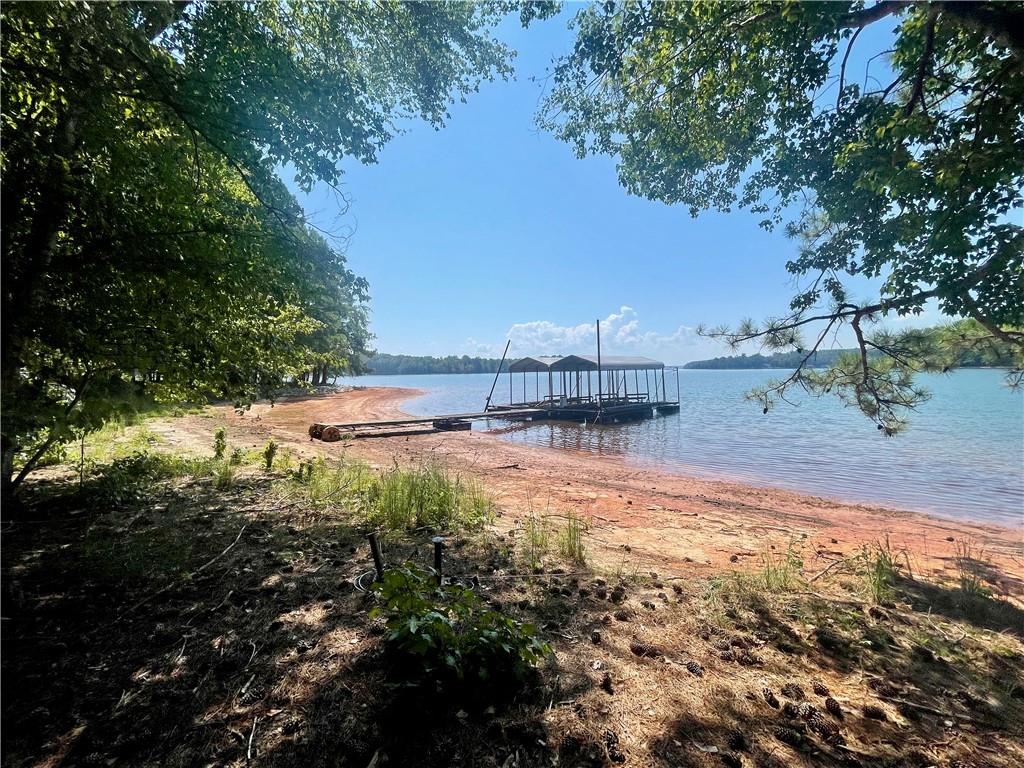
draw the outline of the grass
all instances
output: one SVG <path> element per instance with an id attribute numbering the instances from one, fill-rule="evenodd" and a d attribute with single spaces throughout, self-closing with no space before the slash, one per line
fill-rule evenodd
<path id="1" fill-rule="evenodd" d="M 531 569 L 536 569 L 541 567 L 543 559 L 550 549 L 550 536 L 546 522 L 543 517 L 535 513 L 531 508 L 524 524 L 524 554 L 526 562 Z"/>
<path id="2" fill-rule="evenodd" d="M 462 528 L 472 530 L 481 528 L 492 519 L 494 506 L 492 497 L 476 481 L 453 474 L 440 464 L 431 463 L 410 469 L 396 468 L 383 473 L 367 486 L 364 495 L 367 516 L 369 523 L 386 530 L 397 531 L 428 527 L 438 529 Z"/>
<path id="3" fill-rule="evenodd" d="M 976 547 L 970 542 L 964 539 L 958 539 L 954 544 L 954 555 L 953 562 L 956 570 L 959 589 L 964 598 L 972 600 L 989 596 L 989 591 L 981 575 L 987 567 L 987 558 L 982 547 Z"/>
<path id="4" fill-rule="evenodd" d="M 895 594 L 895 585 L 901 570 L 905 569 L 908 576 L 912 574 L 908 553 L 905 549 L 894 553 L 888 535 L 872 547 L 865 545 L 855 560 L 855 567 L 862 575 L 868 597 L 877 605 L 889 604 Z"/>
<path id="5" fill-rule="evenodd" d="M 799 583 L 803 566 L 803 559 L 792 539 L 787 546 L 785 552 L 777 552 L 771 549 L 761 552 L 761 569 L 752 578 L 752 586 L 762 588 L 771 593 L 779 593 L 793 591 Z"/>
<path id="6" fill-rule="evenodd" d="M 213 467 L 214 486 L 219 490 L 224 490 L 232 487 L 235 481 L 237 470 L 237 466 L 228 461 L 217 461 Z"/>
<path id="7" fill-rule="evenodd" d="M 559 533 L 559 552 L 561 556 L 577 564 L 584 564 L 586 560 L 586 546 L 585 539 L 588 529 L 587 522 L 573 512 L 569 512 L 564 529 Z"/>

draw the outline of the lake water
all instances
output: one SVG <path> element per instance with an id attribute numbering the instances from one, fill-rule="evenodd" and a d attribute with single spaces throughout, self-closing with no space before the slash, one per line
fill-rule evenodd
<path id="1" fill-rule="evenodd" d="M 495 428 L 504 439 L 537 445 L 616 455 L 628 461 L 675 473 L 720 478 L 781 487 L 847 500 L 927 512 L 947 517 L 1021 527 L 1024 522 L 1024 393 L 1004 387 L 1002 371 L 970 369 L 947 375 L 921 375 L 920 380 L 934 396 L 911 417 L 911 425 L 895 438 L 884 438 L 860 412 L 844 408 L 833 398 L 803 398 L 796 407 L 780 404 L 767 415 L 742 396 L 753 387 L 778 376 L 780 371 L 680 371 L 681 406 L 680 413 L 629 424 L 598 426 L 563 423 L 541 423 L 509 427 L 507 422 L 475 423 L 474 429 Z M 405 412 L 422 416 L 482 410 L 494 374 L 369 376 L 340 379 L 346 385 L 412 387 L 426 393 L 403 404 Z M 495 390 L 495 403 L 509 401 L 507 373 Z"/>

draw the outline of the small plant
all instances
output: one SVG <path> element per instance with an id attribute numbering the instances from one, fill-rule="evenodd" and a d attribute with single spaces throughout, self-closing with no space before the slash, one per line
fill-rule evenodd
<path id="1" fill-rule="evenodd" d="M 581 564 L 586 562 L 586 550 L 585 539 L 588 529 L 587 522 L 571 511 L 567 517 L 566 527 L 559 534 L 559 553 L 566 559 Z"/>
<path id="2" fill-rule="evenodd" d="M 888 536 L 882 541 L 877 543 L 872 547 L 864 546 L 857 559 L 862 570 L 868 594 L 874 603 L 881 605 L 890 602 L 895 592 L 895 586 L 901 569 L 905 567 L 908 576 L 912 573 L 907 551 L 894 552 Z"/>
<path id="3" fill-rule="evenodd" d="M 242 464 L 244 460 L 245 456 L 244 451 L 240 448 L 235 447 L 232 451 L 229 461 L 232 466 L 238 466 Z"/>
<path id="4" fill-rule="evenodd" d="M 226 430 L 223 426 L 214 432 L 214 459 L 219 461 L 223 459 L 227 447 Z"/>
<path id="5" fill-rule="evenodd" d="M 421 682 L 522 683 L 531 669 L 552 649 L 536 636 L 534 627 L 517 621 L 487 607 L 483 600 L 471 590 L 457 585 L 438 586 L 433 575 L 409 566 L 388 570 L 383 579 L 372 587 L 384 605 L 373 612 L 387 615 L 387 643 L 398 656 L 403 677 Z"/>
<path id="6" fill-rule="evenodd" d="M 274 460 L 278 450 L 278 445 L 275 440 L 271 439 L 267 443 L 263 451 L 263 457 L 265 470 L 269 472 L 273 469 Z"/>
<path id="7" fill-rule="evenodd" d="M 772 550 L 764 551 L 761 556 L 762 568 L 757 577 L 760 586 L 768 591 L 777 593 L 792 591 L 795 587 L 803 567 L 803 559 L 791 539 L 785 552 L 780 554 Z"/>
<path id="8" fill-rule="evenodd" d="M 221 461 L 214 466 L 213 474 L 215 488 L 222 490 L 230 488 L 234 483 L 237 470 L 237 466 L 232 464 L 228 461 Z"/>
<path id="9" fill-rule="evenodd" d="M 530 513 L 524 525 L 525 540 L 524 547 L 524 553 L 527 563 L 531 569 L 539 568 L 549 549 L 549 532 L 545 520 L 531 509 Z"/>
<path id="10" fill-rule="evenodd" d="M 982 573 L 986 566 L 986 556 L 983 548 L 975 548 L 968 540 L 958 539 L 954 545 L 954 556 L 953 561 L 957 572 L 959 589 L 964 597 L 968 599 L 987 597 L 990 593 L 982 577 Z"/>

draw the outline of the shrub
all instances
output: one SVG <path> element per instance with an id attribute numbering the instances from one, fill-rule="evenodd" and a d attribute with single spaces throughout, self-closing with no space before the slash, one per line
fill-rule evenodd
<path id="1" fill-rule="evenodd" d="M 268 472 L 272 470 L 274 461 L 278 448 L 278 444 L 272 439 L 267 442 L 267 443 L 263 451 L 263 457 L 265 469 Z"/>
<path id="2" fill-rule="evenodd" d="M 433 574 L 408 566 L 387 571 L 383 580 L 373 586 L 384 607 L 374 609 L 374 614 L 387 613 L 387 630 L 386 641 L 399 660 L 401 673 L 411 682 L 452 681 L 505 683 L 524 682 L 530 670 L 552 650 L 548 645 L 536 637 L 534 626 L 517 621 L 485 606 L 484 601 L 470 589 L 456 585 L 438 586 Z"/>
<path id="3" fill-rule="evenodd" d="M 218 460 L 218 461 L 223 459 L 227 447 L 226 432 L 226 428 L 222 427 L 215 431 L 214 436 L 214 459 Z"/>

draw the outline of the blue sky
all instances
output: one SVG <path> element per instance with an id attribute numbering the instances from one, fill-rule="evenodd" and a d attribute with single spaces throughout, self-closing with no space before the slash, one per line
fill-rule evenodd
<path id="1" fill-rule="evenodd" d="M 630 196 L 618 184 L 613 157 L 576 159 L 569 146 L 536 128 L 534 120 L 552 58 L 568 51 L 574 38 L 566 23 L 579 7 L 569 7 L 557 18 L 521 29 L 514 18 L 502 25 L 498 35 L 517 51 L 515 80 L 487 83 L 464 104 L 453 105 L 447 126 L 438 131 L 418 121 L 382 149 L 377 165 L 343 164 L 349 209 L 340 219 L 338 201 L 321 188 L 299 198 L 314 221 L 327 228 L 350 227 L 353 231 L 346 250 L 351 268 L 368 279 L 371 289 L 371 325 L 377 350 L 390 353 L 500 355 L 507 338 L 513 338 L 512 354 L 563 354 L 593 351 L 593 319 L 602 318 L 602 343 L 608 353 L 649 355 L 673 364 L 728 353 L 721 344 L 696 336 L 694 328 L 783 313 L 793 292 L 792 278 L 783 267 L 797 247 L 780 232 L 766 233 L 751 213 L 705 213 L 694 220 L 687 210 Z M 861 283 L 865 299 L 871 286 Z"/>

